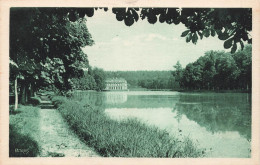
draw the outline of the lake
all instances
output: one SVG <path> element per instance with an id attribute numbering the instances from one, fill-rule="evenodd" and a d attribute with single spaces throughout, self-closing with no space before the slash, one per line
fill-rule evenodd
<path id="1" fill-rule="evenodd" d="M 111 118 L 115 120 L 122 120 L 128 118 L 136 118 L 149 125 L 155 126 L 165 130 L 174 136 L 178 136 L 180 138 L 188 136 L 201 148 L 205 148 L 207 153 L 206 157 L 233 158 L 231 157 L 244 158 L 250 157 L 251 153 L 251 94 L 243 93 L 187 93 L 167 91 L 118 91 L 116 92 L 79 92 L 73 96 L 80 101 L 90 102 L 101 109 Z"/>

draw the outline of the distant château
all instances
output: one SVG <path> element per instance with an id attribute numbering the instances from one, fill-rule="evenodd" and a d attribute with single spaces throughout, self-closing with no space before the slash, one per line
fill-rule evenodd
<path id="1" fill-rule="evenodd" d="M 127 81 L 125 79 L 121 78 L 110 78 L 112 79 L 108 79 L 104 82 L 106 83 L 106 87 L 105 90 L 127 90 Z"/>

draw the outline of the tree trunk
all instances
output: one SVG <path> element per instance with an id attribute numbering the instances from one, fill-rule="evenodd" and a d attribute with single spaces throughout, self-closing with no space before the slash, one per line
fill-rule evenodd
<path id="1" fill-rule="evenodd" d="M 28 103 L 28 99 L 30 96 L 29 88 L 28 84 L 25 88 L 25 95 L 26 93 L 25 98 L 25 102 Z"/>
<path id="2" fill-rule="evenodd" d="M 25 83 L 24 80 L 21 84 L 21 104 L 24 104 L 22 105 L 26 104 L 27 100 L 27 92 Z"/>
<path id="3" fill-rule="evenodd" d="M 21 104 L 23 104 L 23 105 L 27 103 L 28 103 L 29 100 L 28 99 L 30 96 L 29 86 L 27 82 L 23 81 L 21 84 Z"/>
<path id="4" fill-rule="evenodd" d="M 25 87 L 23 83 L 21 86 L 21 104 L 25 104 L 26 100 L 25 102 L 25 94 L 26 96 Z"/>
<path id="5" fill-rule="evenodd" d="M 31 84 L 30 95 L 30 97 L 35 97 L 36 95 L 35 91 L 35 87 L 34 84 Z"/>
<path id="6" fill-rule="evenodd" d="M 14 110 L 17 110 L 18 108 L 18 98 L 17 85 L 17 77 L 15 77 L 14 89 L 15 91 L 15 106 Z"/>

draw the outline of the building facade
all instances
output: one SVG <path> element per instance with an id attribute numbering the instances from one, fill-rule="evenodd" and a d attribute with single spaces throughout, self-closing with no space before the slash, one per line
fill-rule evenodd
<path id="1" fill-rule="evenodd" d="M 106 87 L 105 90 L 127 90 L 127 81 L 125 79 L 121 78 L 110 78 L 112 79 L 108 79 L 104 82 L 106 83 Z"/>

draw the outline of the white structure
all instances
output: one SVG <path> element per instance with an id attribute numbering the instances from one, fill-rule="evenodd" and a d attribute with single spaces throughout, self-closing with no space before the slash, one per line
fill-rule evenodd
<path id="1" fill-rule="evenodd" d="M 105 103 L 110 104 L 121 104 L 127 101 L 127 93 L 125 92 L 106 92 L 104 93 L 106 97 L 105 96 L 106 100 L 105 98 Z"/>
<path id="2" fill-rule="evenodd" d="M 125 79 L 121 78 L 111 78 L 113 79 L 108 79 L 105 81 L 106 85 L 105 91 L 106 90 L 127 90 L 127 81 Z"/>

